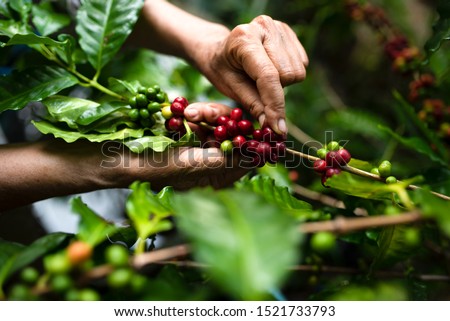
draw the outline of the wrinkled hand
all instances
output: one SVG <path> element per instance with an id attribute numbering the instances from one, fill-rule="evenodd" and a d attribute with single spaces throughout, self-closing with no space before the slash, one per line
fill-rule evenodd
<path id="1" fill-rule="evenodd" d="M 237 26 L 229 33 L 220 32 L 215 36 L 208 37 L 210 43 L 201 51 L 205 54 L 197 63 L 198 67 L 221 92 L 240 103 L 259 121 L 261 125 L 266 124 L 279 133 L 286 133 L 284 92 L 283 87 L 303 80 L 307 74 L 305 69 L 308 64 L 308 57 L 303 47 L 292 30 L 285 23 L 274 20 L 267 16 L 259 16 L 249 23 Z"/>
<path id="2" fill-rule="evenodd" d="M 179 190 L 185 190 L 193 187 L 210 185 L 216 188 L 225 187 L 230 185 L 246 173 L 249 169 L 244 169 L 239 166 L 239 158 L 237 155 L 233 157 L 226 157 L 219 148 L 211 147 L 207 148 L 193 147 L 179 147 L 177 148 L 170 148 L 163 152 L 159 153 L 150 150 L 138 155 L 134 154 L 130 156 L 131 160 L 128 176 L 132 180 L 146 180 L 151 182 L 152 188 L 157 189 L 170 185 Z M 219 115 L 228 115 L 231 109 L 225 105 L 214 103 L 195 103 L 188 106 L 185 110 L 185 118 L 190 122 L 203 122 L 214 123 Z M 191 125 L 192 129 L 200 134 L 204 139 L 203 144 L 207 138 L 202 132 L 202 126 Z"/>

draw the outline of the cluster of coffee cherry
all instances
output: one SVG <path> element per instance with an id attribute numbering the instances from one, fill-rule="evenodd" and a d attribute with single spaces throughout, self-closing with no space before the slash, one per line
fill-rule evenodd
<path id="1" fill-rule="evenodd" d="M 326 181 L 328 178 L 340 173 L 343 166 L 347 165 L 351 158 L 351 154 L 336 141 L 332 141 L 322 148 L 317 150 L 317 154 L 319 158 L 315 161 L 313 165 L 313 169 L 318 173 L 322 175 L 322 184 L 325 186 Z"/>
<path id="2" fill-rule="evenodd" d="M 230 154 L 238 151 L 243 158 L 241 165 L 251 167 L 257 167 L 262 166 L 267 162 L 272 163 L 276 163 L 280 156 L 284 156 L 286 149 L 285 141 L 287 137 L 275 133 L 271 128 L 266 126 L 258 129 L 255 129 L 251 121 L 243 118 L 243 111 L 239 108 L 233 108 L 229 116 L 220 115 L 214 124 L 206 124 L 205 129 L 210 131 L 210 136 L 214 137 L 213 145 L 220 148 L 226 154 Z M 166 119 L 165 126 L 170 133 L 175 134 L 180 137 L 186 133 L 184 121 L 184 110 L 189 104 L 186 98 L 182 97 L 178 97 L 173 100 L 171 104 L 162 108 L 161 112 L 163 117 Z"/>
<path id="3" fill-rule="evenodd" d="M 154 114 L 160 111 L 163 107 L 168 105 L 168 98 L 167 93 L 161 90 L 160 86 L 156 85 L 149 87 L 140 87 L 137 94 L 129 98 L 128 102 L 131 108 L 128 112 L 128 116 L 132 121 L 141 125 L 141 127 L 147 128 L 151 128 L 155 123 Z"/>

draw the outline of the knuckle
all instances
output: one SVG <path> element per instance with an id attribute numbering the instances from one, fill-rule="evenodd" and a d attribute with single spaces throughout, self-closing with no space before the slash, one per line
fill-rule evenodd
<path id="1" fill-rule="evenodd" d="M 274 21 L 270 16 L 266 15 L 260 15 L 253 19 L 251 23 L 254 23 L 259 25 L 265 28 L 269 27 L 270 25 L 274 23 Z"/>

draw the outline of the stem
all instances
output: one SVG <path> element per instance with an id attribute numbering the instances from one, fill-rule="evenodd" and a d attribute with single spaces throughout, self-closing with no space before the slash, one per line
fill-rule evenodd
<path id="1" fill-rule="evenodd" d="M 353 167 L 349 165 L 339 167 L 344 171 L 363 177 L 371 179 L 376 181 L 385 182 L 384 178 L 372 173 Z M 313 162 L 321 158 L 307 154 L 291 149 L 287 148 L 286 150 L 287 152 L 307 159 Z M 445 195 L 434 191 L 429 192 L 438 197 L 447 201 L 450 201 L 450 196 Z M 421 188 L 415 185 L 409 185 L 405 187 L 410 190 L 416 190 Z"/>

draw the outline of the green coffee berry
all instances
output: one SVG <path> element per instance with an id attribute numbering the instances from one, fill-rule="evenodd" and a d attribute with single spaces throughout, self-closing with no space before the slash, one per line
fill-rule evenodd
<path id="1" fill-rule="evenodd" d="M 370 173 L 380 176 L 380 173 L 378 168 L 376 167 L 375 167 L 371 169 L 370 172 Z"/>
<path id="2" fill-rule="evenodd" d="M 45 257 L 44 260 L 44 266 L 47 272 L 51 274 L 60 274 L 67 273 L 71 269 L 71 265 L 66 253 L 59 253 L 51 255 Z"/>
<path id="3" fill-rule="evenodd" d="M 223 153 L 227 154 L 231 152 L 233 148 L 233 144 L 232 141 L 228 140 L 226 140 L 221 143 L 220 148 L 221 149 Z"/>
<path id="4" fill-rule="evenodd" d="M 336 240 L 335 235 L 329 232 L 319 232 L 314 234 L 311 238 L 311 245 L 312 249 L 320 253 L 323 253 L 331 250 L 335 246 Z"/>
<path id="5" fill-rule="evenodd" d="M 150 112 L 146 109 L 140 109 L 139 112 L 140 117 L 143 119 L 148 119 L 150 116 Z"/>
<path id="6" fill-rule="evenodd" d="M 164 92 L 160 92 L 156 94 L 156 99 L 155 97 L 156 102 L 161 103 L 165 102 L 166 100 L 166 94 Z"/>
<path id="7" fill-rule="evenodd" d="M 385 181 L 386 181 L 387 184 L 393 184 L 397 183 L 397 181 L 396 177 L 392 176 L 388 176 Z"/>
<path id="8" fill-rule="evenodd" d="M 332 141 L 328 143 L 327 148 L 330 151 L 335 151 L 339 150 L 340 146 L 338 142 L 336 141 Z"/>
<path id="9" fill-rule="evenodd" d="M 146 108 L 148 104 L 148 102 L 147 97 L 143 94 L 137 94 L 136 97 L 136 106 L 139 108 Z"/>
<path id="10" fill-rule="evenodd" d="M 317 150 L 317 155 L 319 158 L 324 160 L 326 157 L 327 152 L 328 154 L 328 150 L 325 148 L 321 148 Z"/>
<path id="11" fill-rule="evenodd" d="M 128 113 L 129 118 L 134 121 L 138 120 L 140 115 L 139 114 L 139 110 L 134 108 L 134 109 L 129 110 Z"/>
<path id="12" fill-rule="evenodd" d="M 157 92 L 156 91 L 153 87 L 151 87 L 147 89 L 146 93 L 145 93 L 148 100 L 151 101 L 155 100 Z"/>
<path id="13" fill-rule="evenodd" d="M 68 290 L 73 286 L 73 282 L 71 278 L 71 277 L 66 274 L 59 274 L 52 277 L 51 281 L 51 285 L 52 289 L 56 292 L 64 292 Z"/>
<path id="14" fill-rule="evenodd" d="M 84 301 L 98 301 L 100 300 L 100 296 L 95 290 L 87 288 L 80 290 L 78 294 L 79 298 L 79 300 Z"/>
<path id="15" fill-rule="evenodd" d="M 33 284 L 36 283 L 39 277 L 39 273 L 35 268 L 31 267 L 27 267 L 23 269 L 20 275 L 20 278 L 25 282 L 29 284 Z"/>
<path id="16" fill-rule="evenodd" d="M 391 170 L 392 166 L 390 162 L 386 160 L 383 160 L 378 167 L 379 172 L 380 176 L 385 177 L 387 177 L 391 175 Z"/>
<path id="17" fill-rule="evenodd" d="M 133 276 L 133 272 L 130 269 L 126 268 L 120 268 L 108 274 L 107 280 L 108 284 L 113 288 L 120 288 L 125 286 L 129 284 Z"/>
<path id="18" fill-rule="evenodd" d="M 130 97 L 128 101 L 129 105 L 133 108 L 136 108 L 137 107 L 137 103 L 136 96 L 132 96 L 134 97 Z"/>
<path id="19" fill-rule="evenodd" d="M 108 247 L 105 252 L 105 257 L 107 262 L 112 265 L 118 267 L 122 266 L 126 266 L 128 265 L 129 255 L 128 251 L 124 246 L 116 244 L 115 244 Z"/>
<path id="20" fill-rule="evenodd" d="M 416 228 L 412 227 L 404 230 L 403 234 L 403 238 L 406 244 L 413 247 L 414 246 L 418 246 L 421 242 L 421 237 L 420 230 Z"/>
<path id="21" fill-rule="evenodd" d="M 150 113 L 151 114 L 153 114 L 161 110 L 161 105 L 157 102 L 152 102 L 148 104 L 147 109 Z M 169 107 L 170 109 L 170 106 Z"/>
<path id="22" fill-rule="evenodd" d="M 145 94 L 147 89 L 147 88 L 143 86 L 139 86 L 137 90 L 139 92 L 137 93 L 144 94 Z"/>

